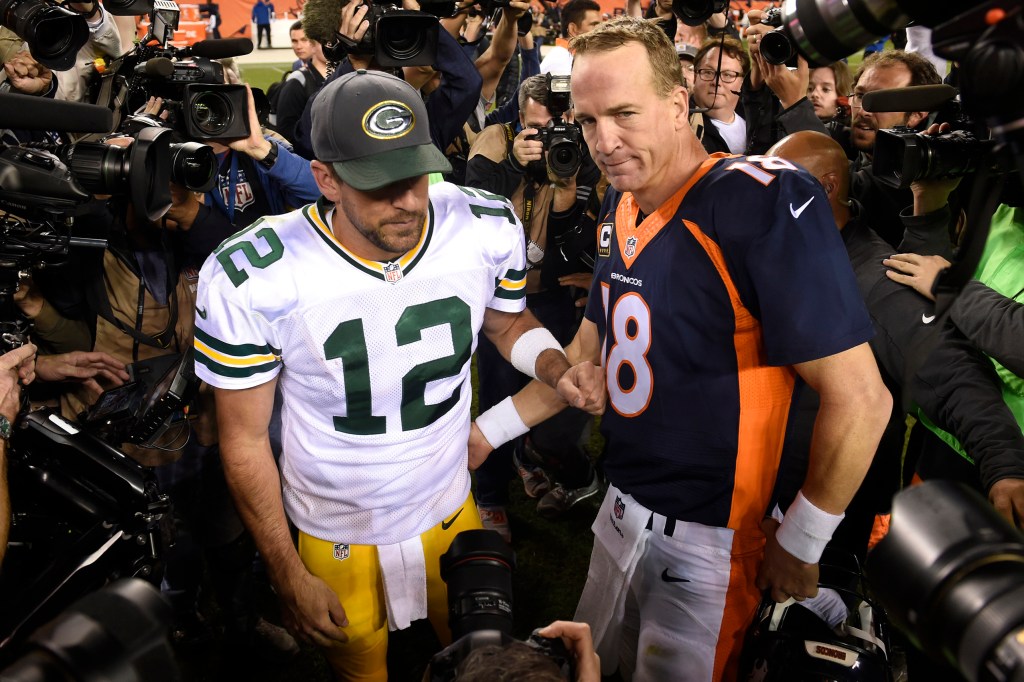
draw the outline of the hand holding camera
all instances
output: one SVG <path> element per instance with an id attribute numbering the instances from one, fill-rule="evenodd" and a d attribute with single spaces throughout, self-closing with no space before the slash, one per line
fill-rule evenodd
<path id="1" fill-rule="evenodd" d="M 38 62 L 26 51 L 21 51 L 3 65 L 4 70 L 12 89 L 22 94 L 29 95 L 43 95 L 51 86 L 53 75 L 50 69 Z"/>

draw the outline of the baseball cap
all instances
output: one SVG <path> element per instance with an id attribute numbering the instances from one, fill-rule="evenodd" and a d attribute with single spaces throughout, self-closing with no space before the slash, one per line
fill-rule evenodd
<path id="1" fill-rule="evenodd" d="M 688 44 L 676 46 L 677 57 L 681 59 L 687 57 L 692 60 L 695 60 L 698 51 L 696 47 Z"/>
<path id="2" fill-rule="evenodd" d="M 341 179 L 350 186 L 362 191 L 374 190 L 397 181 L 434 172 L 451 172 L 451 165 L 431 141 L 425 106 L 419 94 L 411 85 L 392 75 L 378 71 L 358 70 L 329 83 L 317 94 L 311 108 L 312 123 L 311 140 L 315 157 L 322 162 L 331 163 Z"/>

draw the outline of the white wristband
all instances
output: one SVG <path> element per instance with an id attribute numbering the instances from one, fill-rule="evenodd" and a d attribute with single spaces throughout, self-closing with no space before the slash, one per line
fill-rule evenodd
<path id="1" fill-rule="evenodd" d="M 478 416 L 475 423 L 489 443 L 496 449 L 505 443 L 527 433 L 529 429 L 522 420 L 514 405 L 511 396 L 490 408 Z"/>
<path id="2" fill-rule="evenodd" d="M 542 352 L 549 349 L 556 350 L 564 355 L 563 348 L 545 327 L 536 327 L 520 335 L 513 345 L 510 354 L 510 362 L 518 370 L 524 374 L 536 379 L 536 365 L 537 359 Z"/>
<path id="3" fill-rule="evenodd" d="M 825 547 L 837 527 L 844 517 L 844 514 L 834 515 L 816 507 L 805 498 L 802 492 L 798 492 L 796 497 L 787 510 L 780 526 L 776 533 L 776 539 L 781 547 L 798 559 L 806 563 L 818 563 Z"/>

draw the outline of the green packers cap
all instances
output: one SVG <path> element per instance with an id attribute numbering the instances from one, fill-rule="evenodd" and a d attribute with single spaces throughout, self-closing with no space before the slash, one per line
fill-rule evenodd
<path id="1" fill-rule="evenodd" d="M 312 124 L 311 141 L 316 160 L 331 164 L 344 182 L 357 190 L 366 191 L 377 189 L 397 181 L 434 172 L 446 173 L 452 170 L 447 160 L 432 142 L 425 107 L 419 93 L 405 81 L 384 72 L 359 70 L 328 83 L 316 96 L 311 108 Z"/>

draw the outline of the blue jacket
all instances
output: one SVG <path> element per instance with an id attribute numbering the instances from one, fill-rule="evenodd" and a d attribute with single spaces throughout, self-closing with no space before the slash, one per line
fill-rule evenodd
<path id="1" fill-rule="evenodd" d="M 272 215 L 280 214 L 315 201 L 320 197 L 320 191 L 314 179 L 309 162 L 293 153 L 289 147 L 269 137 L 266 138 L 278 146 L 278 157 L 272 168 L 268 170 L 258 162 L 252 163 L 258 175 Z M 237 177 L 238 152 L 229 151 L 231 162 L 231 180 L 228 205 L 216 187 L 208 191 L 190 230 L 186 248 L 188 253 L 203 259 L 225 239 L 244 227 L 233 225 L 235 188 Z"/>
<path id="2" fill-rule="evenodd" d="M 272 3 L 256 2 L 252 10 L 252 21 L 257 24 L 269 24 L 271 20 L 271 15 L 274 11 L 274 7 Z"/>

